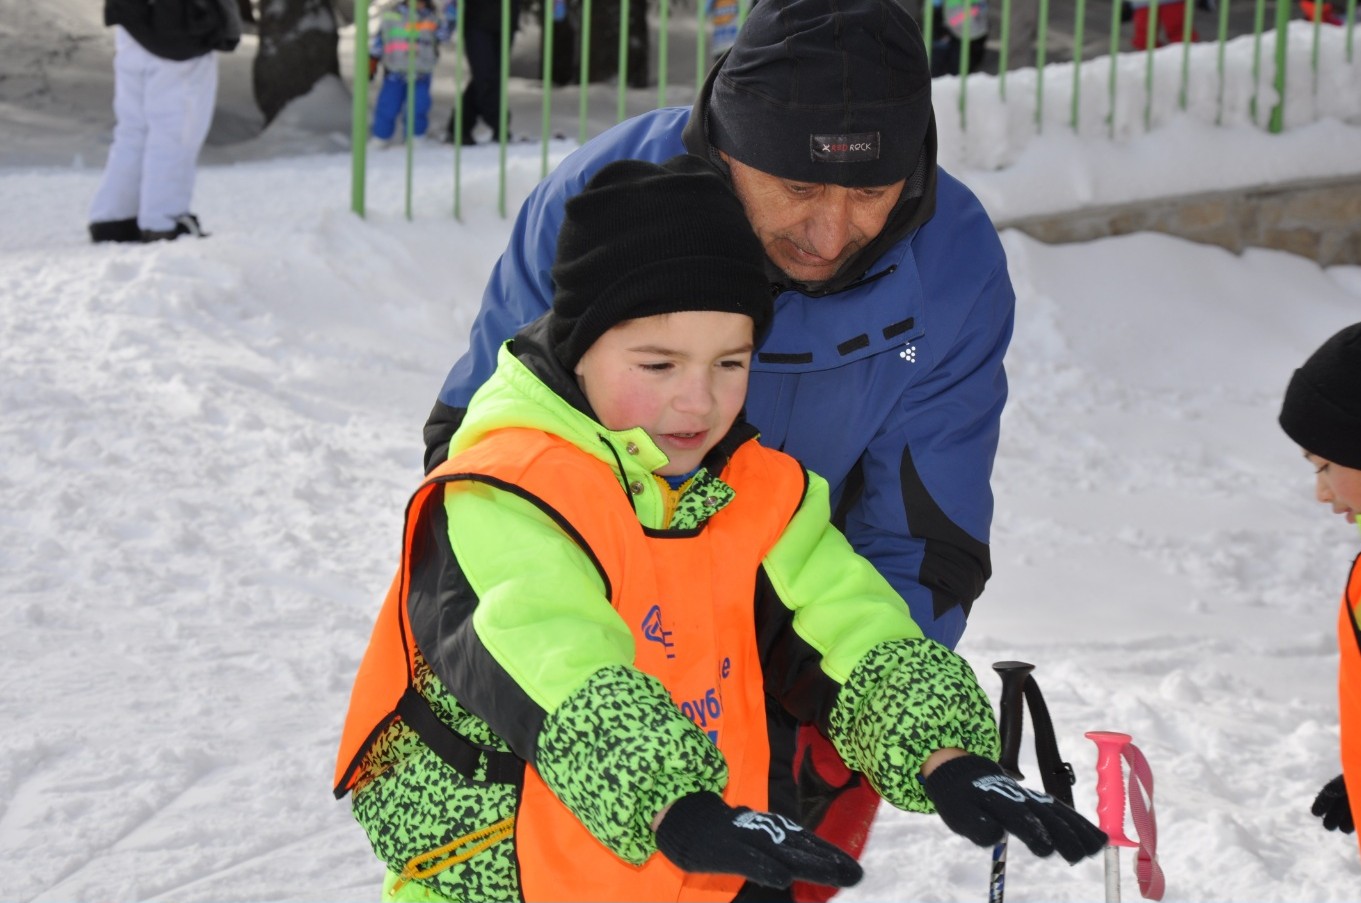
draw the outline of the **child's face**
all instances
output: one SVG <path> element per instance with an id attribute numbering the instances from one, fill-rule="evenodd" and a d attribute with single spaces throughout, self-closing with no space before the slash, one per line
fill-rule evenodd
<path id="1" fill-rule="evenodd" d="M 1306 451 L 1305 457 L 1316 469 L 1316 499 L 1331 506 L 1333 513 L 1343 514 L 1349 523 L 1355 524 L 1358 511 L 1361 511 L 1361 470 L 1340 465 Z"/>
<path id="2" fill-rule="evenodd" d="M 685 311 L 623 321 L 602 335 L 585 353 L 574 370 L 586 396 L 603 426 L 614 431 L 642 427 L 670 460 L 658 473 L 678 476 L 693 470 L 730 428 L 744 405 L 753 343 L 753 319 L 740 314 L 712 311 Z"/>

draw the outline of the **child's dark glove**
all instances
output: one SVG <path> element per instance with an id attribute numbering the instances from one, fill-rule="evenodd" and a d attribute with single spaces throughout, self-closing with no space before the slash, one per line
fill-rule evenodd
<path id="1" fill-rule="evenodd" d="M 924 780 L 924 788 L 945 824 L 952 830 L 981 846 L 990 846 L 1000 841 L 1005 833 L 1019 839 L 1037 856 L 1044 857 L 1056 851 L 1071 864 L 1102 850 L 1107 841 L 1106 835 L 1076 811 L 1047 794 L 1026 788 L 1007 776 L 996 762 L 978 756 L 966 755 L 943 762 Z"/>
<path id="2" fill-rule="evenodd" d="M 655 831 L 657 847 L 670 861 L 687 872 L 735 874 L 767 887 L 789 887 L 795 880 L 846 888 L 859 882 L 863 873 L 859 864 L 848 854 L 781 815 L 728 806 L 716 793 L 699 791 L 676 800 Z"/>
<path id="3" fill-rule="evenodd" d="M 1350 806 L 1343 775 L 1339 775 L 1324 786 L 1312 804 L 1311 813 L 1322 819 L 1324 827 L 1329 831 L 1338 830 L 1344 833 L 1353 833 L 1355 829 L 1353 816 Z"/>

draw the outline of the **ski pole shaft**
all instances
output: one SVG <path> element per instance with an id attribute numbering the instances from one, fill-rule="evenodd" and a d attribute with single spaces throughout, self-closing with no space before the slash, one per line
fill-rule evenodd
<path id="1" fill-rule="evenodd" d="M 1104 863 L 1105 903 L 1120 903 L 1121 897 L 1119 870 L 1119 847 L 1112 845 L 1107 845 L 1103 853 Z"/>
<path id="2" fill-rule="evenodd" d="M 1023 777 L 1018 768 L 1018 761 L 1023 725 L 1023 690 L 1034 668 L 1032 664 L 1016 661 L 994 662 L 993 667 L 1001 679 L 1000 717 L 1001 749 L 999 764 L 1008 775 L 1018 780 Z M 994 846 L 989 887 L 989 903 L 1003 903 L 1008 847 L 1008 841 L 1006 835 Z"/>

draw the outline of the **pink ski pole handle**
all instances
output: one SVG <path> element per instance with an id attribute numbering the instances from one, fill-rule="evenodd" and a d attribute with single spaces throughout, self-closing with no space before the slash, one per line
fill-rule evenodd
<path id="1" fill-rule="evenodd" d="M 1125 795 L 1125 784 L 1122 765 L 1122 752 L 1132 739 L 1128 734 L 1110 731 L 1089 731 L 1084 734 L 1098 746 L 1098 759 L 1097 764 L 1098 782 L 1097 786 L 1099 827 L 1108 837 L 1110 846 L 1138 847 L 1138 843 L 1130 840 L 1124 833 Z"/>

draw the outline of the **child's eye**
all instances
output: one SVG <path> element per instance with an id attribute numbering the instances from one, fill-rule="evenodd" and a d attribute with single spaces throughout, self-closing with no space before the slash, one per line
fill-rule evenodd
<path id="1" fill-rule="evenodd" d="M 663 372 L 672 368 L 673 364 L 669 362 L 659 362 L 657 363 L 644 363 L 639 365 L 641 369 L 650 372 Z"/>
<path id="2" fill-rule="evenodd" d="M 1315 472 L 1316 475 L 1321 474 L 1328 470 L 1329 466 L 1330 466 L 1328 462 L 1324 462 L 1316 467 Z"/>
<path id="3" fill-rule="evenodd" d="M 746 368 L 745 362 L 741 360 L 727 360 L 719 362 L 719 366 L 726 369 L 735 370 L 742 370 Z"/>

